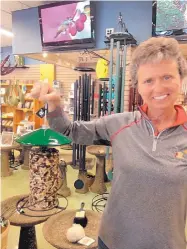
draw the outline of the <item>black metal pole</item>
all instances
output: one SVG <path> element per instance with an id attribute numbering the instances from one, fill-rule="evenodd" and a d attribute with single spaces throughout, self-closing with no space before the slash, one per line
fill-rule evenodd
<path id="1" fill-rule="evenodd" d="M 36 234 L 35 230 L 35 226 L 31 226 L 27 227 L 21 227 L 19 240 L 19 244 L 18 248 L 21 249 L 37 249 Z"/>

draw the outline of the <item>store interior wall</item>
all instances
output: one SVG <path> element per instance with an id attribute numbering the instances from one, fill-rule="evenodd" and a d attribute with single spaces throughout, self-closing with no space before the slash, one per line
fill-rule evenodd
<path id="1" fill-rule="evenodd" d="M 96 6 L 96 28 L 96 48 L 105 48 L 104 39 L 106 28 L 117 28 L 117 19 L 120 11 L 122 12 L 124 20 L 129 31 L 135 38 L 139 42 L 147 39 L 151 36 L 152 22 L 152 2 L 146 1 L 138 1 L 134 2 L 124 1 L 102 1 L 98 2 L 95 2 Z M 36 53 L 41 51 L 41 44 L 40 31 L 38 19 L 38 8 L 32 8 L 13 12 L 13 31 L 15 34 L 13 41 L 13 47 L 7 47 L 1 48 L 1 59 L 5 58 L 9 53 L 13 64 L 14 64 L 14 58 L 12 54 Z M 57 66 L 56 69 L 56 79 L 65 83 L 63 84 L 65 97 L 67 97 L 72 83 L 77 77 L 75 71 L 65 69 Z M 19 70 L 19 75 L 20 80 L 24 80 L 31 77 L 34 81 L 39 75 L 39 64 L 43 64 L 43 62 L 35 60 L 29 58 L 25 58 L 25 65 L 33 65 L 23 73 Z M 129 82 L 126 81 L 125 96 L 125 111 L 128 107 L 129 87 Z M 18 75 L 17 69 L 15 72 L 7 77 L 2 77 L 5 79 L 9 79 Z M 72 77 L 68 77 L 68 73 L 73 76 Z M 130 79 L 126 74 L 127 81 Z M 128 68 L 126 73 L 128 75 Z"/>
<path id="2" fill-rule="evenodd" d="M 96 49 L 105 48 L 104 40 L 105 32 L 106 28 L 117 28 L 117 18 L 119 14 L 119 11 L 122 11 L 123 17 L 127 27 L 130 33 L 134 36 L 138 43 L 147 39 L 151 36 L 152 22 L 152 1 L 135 1 L 131 2 L 127 1 L 98 1 L 100 2 L 95 2 L 96 6 L 95 14 L 96 18 L 95 28 L 96 34 Z M 12 47 L 5 47 L 1 48 L 1 59 L 4 59 L 8 54 L 11 55 L 11 60 L 14 64 L 14 58 L 12 54 L 39 53 L 43 52 L 42 51 L 39 23 L 38 18 L 38 8 L 29 8 L 31 9 L 22 10 L 13 12 L 13 22 L 12 27 L 15 34 L 13 41 Z M 25 58 L 25 65 L 36 64 L 42 64 L 43 62 L 35 60 L 29 58 Z"/>
<path id="3" fill-rule="evenodd" d="M 104 40 L 105 32 L 106 28 L 116 28 L 117 26 L 119 12 L 121 11 L 125 22 L 128 29 L 130 33 L 134 36 L 138 43 L 143 41 L 151 37 L 152 31 L 152 1 L 96 1 L 95 4 L 95 27 L 96 45 L 96 49 L 105 48 Z M 41 53 L 42 51 L 39 22 L 38 13 L 38 8 L 30 8 L 30 9 L 15 11 L 12 16 L 13 23 L 12 27 L 15 34 L 13 41 L 13 53 L 16 54 L 37 53 Z"/>
<path id="4" fill-rule="evenodd" d="M 13 66 L 15 62 L 14 57 L 12 50 L 12 46 L 7 46 L 9 47 L 1 47 L 0 54 L 1 52 L 1 60 L 3 60 L 6 56 L 10 55 L 10 61 Z M 34 65 L 43 64 L 44 62 L 37 60 L 32 59 L 27 57 L 24 58 L 25 64 L 26 65 Z"/>

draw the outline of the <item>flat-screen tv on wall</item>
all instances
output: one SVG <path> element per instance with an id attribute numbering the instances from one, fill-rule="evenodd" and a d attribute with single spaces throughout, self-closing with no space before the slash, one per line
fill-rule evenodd
<path id="1" fill-rule="evenodd" d="M 65 50 L 68 49 L 74 49 L 94 47 L 95 43 L 94 20 L 94 6 L 93 2 L 89 1 L 64 1 L 60 2 L 41 6 L 38 7 L 39 12 L 39 16 L 41 35 L 42 45 L 44 50 L 50 48 L 50 47 L 58 50 L 60 48 Z"/>
<path id="2" fill-rule="evenodd" d="M 153 6 L 152 10 L 153 10 L 152 20 L 153 28 L 152 30 L 153 36 L 173 36 L 179 40 L 186 40 L 187 36 L 187 1 L 181 0 L 159 0 L 157 1 L 153 1 Z"/>

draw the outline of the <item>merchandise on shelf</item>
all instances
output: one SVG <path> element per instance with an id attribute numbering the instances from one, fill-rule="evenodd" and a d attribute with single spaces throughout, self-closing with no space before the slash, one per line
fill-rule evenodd
<path id="1" fill-rule="evenodd" d="M 1 118 L 11 118 L 15 115 L 14 114 L 13 112 L 6 113 L 2 112 Z"/>
<path id="2" fill-rule="evenodd" d="M 5 94 L 5 90 L 7 89 L 4 88 L 0 88 L 0 94 L 3 95 Z"/>
<path id="3" fill-rule="evenodd" d="M 43 122 L 42 120 L 37 118 L 34 114 L 35 113 L 43 106 L 43 103 L 37 100 L 33 100 L 30 96 L 30 92 L 35 82 L 34 80 L 11 80 L 6 79 L 8 80 L 1 80 L 1 91 L 0 97 L 1 103 L 1 110 L 3 119 L 1 123 L 1 133 L 4 129 L 4 131 L 14 131 L 14 133 L 16 133 L 21 121 L 26 119 L 26 115 L 30 115 L 28 120 L 34 122 L 34 127 L 35 129 L 39 128 L 42 124 Z M 14 94 L 11 94 L 9 87 L 13 84 L 12 83 L 14 84 Z M 4 100 L 5 97 L 7 101 L 7 93 L 8 91 L 9 100 L 11 100 L 11 105 L 5 101 Z M 22 96 L 22 99 L 18 93 L 19 93 L 20 92 Z M 5 122 L 6 119 L 10 121 L 12 122 Z M 20 97 L 17 99 L 18 95 Z M 18 90 L 19 87 L 19 92 Z"/>

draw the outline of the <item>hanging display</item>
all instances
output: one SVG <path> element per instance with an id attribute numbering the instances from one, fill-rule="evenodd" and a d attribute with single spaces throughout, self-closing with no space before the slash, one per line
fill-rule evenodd
<path id="1" fill-rule="evenodd" d="M 94 110 L 94 82 L 91 78 L 91 74 L 84 74 L 81 76 L 79 76 L 79 80 L 77 80 L 74 84 L 74 111 L 73 120 L 76 121 L 81 121 L 81 120 L 85 121 L 89 121 L 91 117 L 91 114 Z M 87 178 L 86 161 L 86 147 L 85 145 L 73 144 L 73 150 L 72 161 L 73 167 L 75 167 L 76 169 L 77 164 L 79 168 L 79 172 L 78 179 L 74 185 L 76 189 L 76 192 L 81 193 L 85 193 L 89 191 Z"/>

